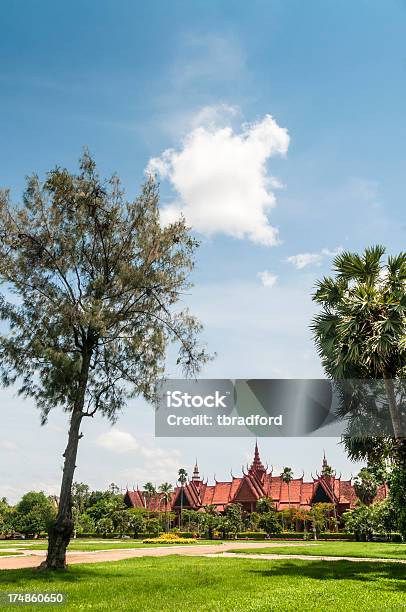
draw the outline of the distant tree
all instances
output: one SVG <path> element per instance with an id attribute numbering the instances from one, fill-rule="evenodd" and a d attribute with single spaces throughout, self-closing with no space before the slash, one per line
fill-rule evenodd
<path id="1" fill-rule="evenodd" d="M 268 534 L 274 534 L 279 533 L 283 530 L 279 521 L 278 514 L 274 511 L 269 511 L 264 513 L 260 517 L 259 524 L 260 528 L 264 530 Z"/>
<path id="2" fill-rule="evenodd" d="M 159 519 L 155 518 L 148 518 L 145 522 L 145 531 L 149 534 L 155 536 L 159 535 L 160 529 L 160 523 Z"/>
<path id="3" fill-rule="evenodd" d="M 260 517 L 261 516 L 259 512 L 253 512 L 249 515 L 248 528 L 248 529 L 252 531 L 256 531 L 258 530 Z"/>
<path id="4" fill-rule="evenodd" d="M 362 504 L 354 509 L 344 513 L 342 517 L 345 527 L 347 531 L 354 534 L 357 540 L 366 541 L 372 539 L 374 528 L 373 516 L 369 507 Z"/>
<path id="5" fill-rule="evenodd" d="M 108 488 L 109 492 L 113 495 L 115 496 L 120 494 L 120 489 L 118 485 L 114 483 L 111 483 Z"/>
<path id="6" fill-rule="evenodd" d="M 168 533 L 169 529 L 169 509 L 172 498 L 173 491 L 172 484 L 165 482 L 160 485 L 158 490 L 160 494 L 160 502 L 163 502 L 165 510 L 164 509 L 165 515 L 165 529 Z"/>
<path id="7" fill-rule="evenodd" d="M 291 505 L 290 492 L 290 483 L 293 479 L 293 470 L 289 467 L 284 467 L 284 468 L 281 475 L 282 479 L 283 482 L 287 484 L 288 490 L 288 498 L 289 510 Z"/>
<path id="8" fill-rule="evenodd" d="M 243 515 L 242 508 L 241 504 L 237 503 L 231 503 L 227 505 L 225 512 L 225 516 L 227 523 L 227 533 L 231 533 L 235 536 L 242 530 L 243 520 Z"/>
<path id="9" fill-rule="evenodd" d="M 111 535 L 114 531 L 114 525 L 112 519 L 108 517 L 102 517 L 96 524 L 96 532 L 101 535 L 105 536 Z"/>
<path id="10" fill-rule="evenodd" d="M 258 512 L 260 514 L 268 512 L 275 510 L 275 504 L 272 498 L 270 497 L 265 496 L 260 498 L 259 498 L 256 503 L 256 508 Z"/>
<path id="11" fill-rule="evenodd" d="M 130 528 L 133 532 L 134 538 L 137 538 L 145 529 L 145 511 L 142 509 L 136 508 L 132 508 L 127 511 L 130 513 Z"/>
<path id="12" fill-rule="evenodd" d="M 209 504 L 204 507 L 205 512 L 201 514 L 201 521 L 202 527 L 207 534 L 207 537 L 211 540 L 214 536 L 214 532 L 217 526 L 218 522 L 218 518 L 219 516 L 217 511 L 217 507 L 213 504 Z"/>
<path id="13" fill-rule="evenodd" d="M 119 180 L 115 175 L 105 182 L 98 174 L 93 159 L 86 152 L 81 159 L 79 174 L 72 174 L 59 166 L 50 172 L 42 183 L 36 174 L 29 178 L 22 203 L 13 207 L 8 191 L 0 192 L 0 282 L 8 290 L 0 297 L 0 316 L 5 330 L 0 337 L 0 362 L 3 383 L 8 385 L 20 380 L 20 393 L 35 400 L 42 413 L 42 423 L 46 422 L 50 410 L 59 406 L 70 414 L 57 518 L 49 534 L 48 554 L 42 568 L 64 569 L 66 549 L 73 531 L 71 492 L 83 419 L 99 413 L 114 421 L 128 398 L 140 395 L 150 402 L 156 399 L 156 383 L 163 373 L 167 347 L 174 340 L 179 346 L 179 362 L 186 375 L 195 375 L 207 360 L 207 354 L 199 347 L 196 338 L 202 326 L 189 312 L 179 310 L 179 298 L 190 285 L 188 280 L 197 244 L 182 219 L 164 227 L 160 224 L 158 191 L 154 179 L 149 177 L 136 201 L 127 202 Z"/>
<path id="14" fill-rule="evenodd" d="M 4 537 L 9 537 L 14 533 L 15 529 L 15 509 L 7 503 L 5 496 L 0 501 L 0 535 Z"/>
<path id="15" fill-rule="evenodd" d="M 310 518 L 313 530 L 316 537 L 322 532 L 328 528 L 331 516 L 334 511 L 334 505 L 331 503 L 317 503 L 312 506 L 310 513 Z"/>
<path id="16" fill-rule="evenodd" d="M 48 531 L 52 521 L 55 516 L 55 511 L 47 496 L 42 492 L 36 492 L 32 491 L 25 494 L 17 505 L 16 508 L 15 525 L 17 530 L 28 535 L 39 536 L 41 532 Z"/>
<path id="17" fill-rule="evenodd" d="M 368 505 L 372 504 L 377 492 L 377 483 L 375 478 L 373 474 L 366 468 L 362 468 L 354 480 L 354 489 L 357 496 L 363 504 Z"/>
<path id="18" fill-rule="evenodd" d="M 180 517 L 180 528 L 182 528 L 182 521 L 183 505 L 184 489 L 185 483 L 186 485 L 188 475 L 186 470 L 184 468 L 180 468 L 178 472 L 178 481 L 181 487 L 180 498 L 181 496 Z"/>
<path id="19" fill-rule="evenodd" d="M 371 520 L 374 533 L 387 536 L 388 537 L 397 529 L 398 525 L 397 514 L 390 498 L 387 498 L 370 506 Z"/>
<path id="20" fill-rule="evenodd" d="M 150 482 L 146 482 L 143 488 L 144 496 L 146 501 L 146 505 L 149 510 L 151 509 L 151 502 L 157 494 L 156 487 Z"/>

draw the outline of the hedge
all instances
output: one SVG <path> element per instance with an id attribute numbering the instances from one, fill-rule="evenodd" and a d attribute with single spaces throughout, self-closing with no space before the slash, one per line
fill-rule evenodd
<path id="1" fill-rule="evenodd" d="M 269 534 L 268 539 L 285 540 L 303 540 L 305 532 L 313 539 L 313 531 L 303 532 L 291 532 L 284 532 L 276 534 Z M 328 532 L 318 534 L 318 540 L 354 540 L 353 534 L 341 532 Z M 263 540 L 267 538 L 267 534 L 263 532 L 242 532 L 237 534 L 238 539 L 256 539 Z"/>

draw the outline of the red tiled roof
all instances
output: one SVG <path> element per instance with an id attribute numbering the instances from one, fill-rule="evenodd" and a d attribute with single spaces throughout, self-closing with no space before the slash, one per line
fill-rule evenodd
<path id="1" fill-rule="evenodd" d="M 278 511 L 289 507 L 289 499 L 291 507 L 309 509 L 318 488 L 322 487 L 328 498 L 335 502 L 341 511 L 355 507 L 357 499 L 351 480 L 345 481 L 334 476 L 319 476 L 311 482 L 304 482 L 303 477 L 292 480 L 289 485 L 283 481 L 281 475 L 274 476 L 266 471 L 259 457 L 258 449 L 256 445 L 253 463 L 249 469 L 248 473 L 239 478 L 233 476 L 231 481 L 216 481 L 214 485 L 209 485 L 201 480 L 193 479 L 184 488 L 184 493 L 190 507 L 197 510 L 214 503 L 220 512 L 230 503 L 237 501 L 251 503 L 264 496 L 270 496 L 274 501 Z M 147 507 L 151 510 L 162 509 L 161 498 L 158 494 L 151 499 L 147 498 L 142 491 L 126 491 L 126 503 L 134 507 Z M 378 488 L 376 500 L 384 499 L 387 494 L 387 486 L 383 485 Z M 172 495 L 171 508 L 178 507 L 177 501 L 179 486 Z"/>

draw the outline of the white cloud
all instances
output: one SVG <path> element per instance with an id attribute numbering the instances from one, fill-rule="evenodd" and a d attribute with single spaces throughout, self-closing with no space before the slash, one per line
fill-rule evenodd
<path id="1" fill-rule="evenodd" d="M 302 253 L 295 255 L 287 257 L 286 261 L 293 264 L 297 269 L 302 269 L 307 266 L 312 264 L 317 265 L 321 265 L 324 259 L 328 257 L 333 257 L 342 251 L 344 249 L 340 246 L 333 250 L 330 250 L 326 248 L 322 249 L 320 252 L 310 252 Z"/>
<path id="2" fill-rule="evenodd" d="M 130 433 L 117 430 L 118 429 L 112 429 L 107 432 L 100 435 L 96 441 L 97 445 L 105 449 L 118 453 L 126 453 L 134 451 L 138 449 L 138 444 L 135 438 Z"/>
<path id="3" fill-rule="evenodd" d="M 286 155 L 290 140 L 287 130 L 279 126 L 270 114 L 257 123 L 244 125 L 238 133 L 229 125 L 220 128 L 218 122 L 225 113 L 236 115 L 234 107 L 206 108 L 200 120 L 204 124 L 193 129 L 183 140 L 180 150 L 168 149 L 159 157 L 150 159 L 146 172 L 156 174 L 169 181 L 178 198 L 161 210 L 162 222 L 168 223 L 178 218 L 181 213 L 195 230 L 207 235 L 221 233 L 241 239 L 246 237 L 255 242 L 269 246 L 277 244 L 278 229 L 270 225 L 267 213 L 275 204 L 273 189 L 280 187 L 279 181 L 267 173 L 266 163 L 273 155 Z"/>
<path id="4" fill-rule="evenodd" d="M 266 270 L 265 271 L 259 272 L 258 271 L 258 276 L 260 279 L 263 286 L 268 287 L 273 287 L 278 279 L 277 275 L 273 274 Z"/>
<path id="5" fill-rule="evenodd" d="M 10 451 L 14 451 L 18 449 L 18 445 L 14 442 L 13 441 L 4 439 L 5 440 L 0 440 L 0 450 Z"/>

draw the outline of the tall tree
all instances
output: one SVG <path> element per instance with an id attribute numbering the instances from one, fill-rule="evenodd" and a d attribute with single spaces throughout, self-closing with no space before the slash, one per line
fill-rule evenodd
<path id="1" fill-rule="evenodd" d="M 168 508 L 172 499 L 172 495 L 173 491 L 172 484 L 165 482 L 160 485 L 158 490 L 160 494 L 160 502 L 164 502 L 165 513 L 165 517 L 166 531 L 169 532 L 169 512 Z"/>
<path id="2" fill-rule="evenodd" d="M 151 500 L 155 497 L 157 493 L 156 488 L 151 482 L 146 482 L 143 488 L 144 496 L 146 501 L 147 509 L 150 510 L 151 508 Z"/>
<path id="3" fill-rule="evenodd" d="M 373 474 L 366 468 L 362 468 L 354 480 L 354 486 L 355 492 L 360 500 L 363 504 L 368 505 L 372 504 L 377 492 L 377 483 L 375 478 Z"/>
<path id="4" fill-rule="evenodd" d="M 181 487 L 181 494 L 180 492 L 181 498 L 180 520 L 180 526 L 182 529 L 182 517 L 183 507 L 184 489 L 185 483 L 186 485 L 188 475 L 187 472 L 184 468 L 180 468 L 178 472 L 178 481 Z"/>
<path id="5" fill-rule="evenodd" d="M 388 437 L 348 436 L 344 440 L 350 458 L 368 460 L 370 465 L 381 464 L 382 459 L 390 459 L 395 465 L 392 479 L 391 495 L 398 511 L 399 528 L 406 537 L 406 457 L 405 418 L 405 399 L 397 401 L 396 389 L 400 389 L 404 397 L 406 372 L 406 251 L 382 261 L 386 249 L 380 245 L 365 249 L 363 254 L 344 252 L 336 256 L 333 263 L 334 277 L 326 277 L 318 282 L 313 298 L 321 307 L 321 311 L 314 319 L 312 325 L 315 340 L 325 371 L 334 379 L 377 379 L 376 387 L 382 386 L 386 395 L 386 403 L 390 417 L 393 435 Z M 373 415 L 374 393 L 370 393 L 370 397 L 361 398 L 360 402 L 370 402 L 365 415 Z"/>
<path id="6" fill-rule="evenodd" d="M 283 482 L 287 484 L 288 490 L 288 498 L 289 510 L 291 506 L 290 491 L 290 484 L 293 479 L 293 470 L 289 467 L 284 467 L 284 468 L 281 475 L 282 479 Z"/>
<path id="7" fill-rule="evenodd" d="M 385 250 L 381 245 L 365 249 L 363 256 L 356 253 L 344 252 L 336 256 L 333 263 L 333 268 L 336 274 L 335 278 L 327 276 L 318 282 L 313 298 L 322 307 L 321 311 L 314 319 L 312 325 L 315 340 L 325 370 L 333 379 L 360 378 L 372 378 L 383 379 L 395 438 L 399 440 L 403 437 L 401 413 L 396 403 L 394 381 L 396 377 L 405 377 L 406 373 L 406 252 L 390 258 L 384 264 L 382 260 Z"/>
<path id="8" fill-rule="evenodd" d="M 43 183 L 36 175 L 29 177 L 22 204 L 12 206 L 8 190 L 0 193 L 0 281 L 4 290 L 0 302 L 0 318 L 8 324 L 8 330 L 0 336 L 0 359 L 3 383 L 7 385 L 20 380 L 20 394 L 35 399 L 44 424 L 51 409 L 58 406 L 69 413 L 68 440 L 64 455 L 64 463 L 57 518 L 49 534 L 49 546 L 44 568 L 65 568 L 65 552 L 73 531 L 71 492 L 82 421 L 99 413 L 114 421 L 129 397 L 140 395 L 150 402 L 156 398 L 156 381 L 163 374 L 167 345 L 174 340 L 179 346 L 179 362 L 186 375 L 196 374 L 208 357 L 196 339 L 202 325 L 188 312 L 180 310 L 177 304 L 180 296 L 190 285 L 188 280 L 197 244 L 182 219 L 165 227 L 160 224 L 157 187 L 153 178 L 149 177 L 135 201 L 127 201 L 118 177 L 101 180 L 90 154 L 84 153 L 78 175 L 57 167 L 48 174 Z"/>

